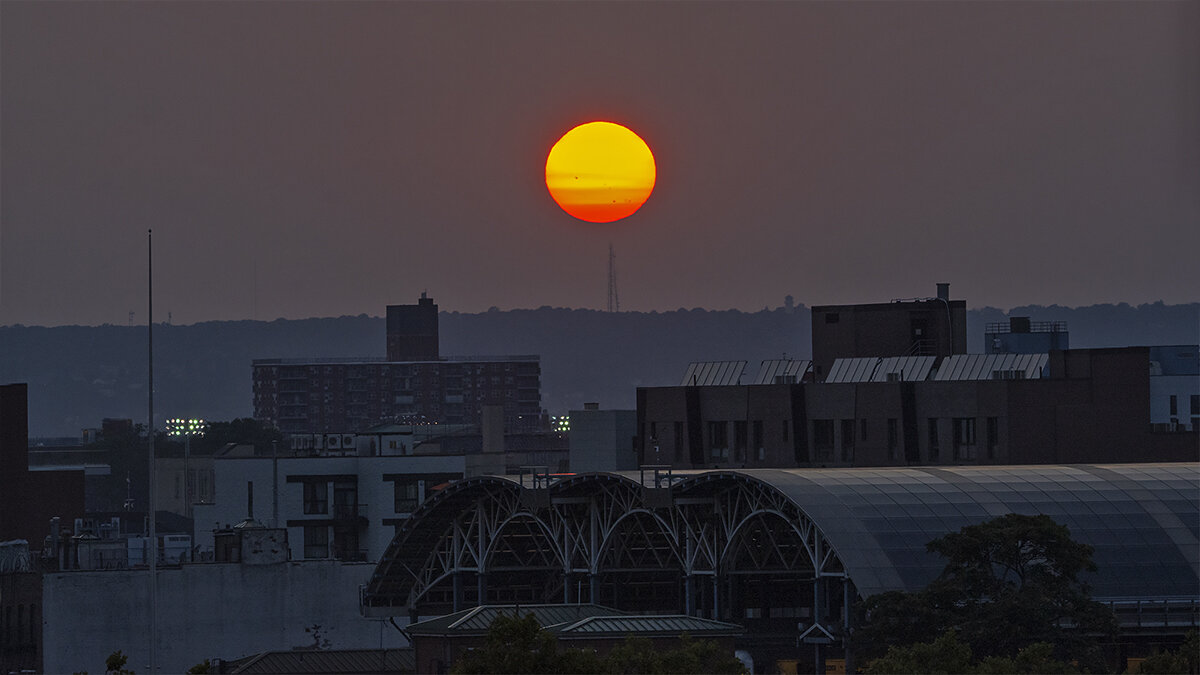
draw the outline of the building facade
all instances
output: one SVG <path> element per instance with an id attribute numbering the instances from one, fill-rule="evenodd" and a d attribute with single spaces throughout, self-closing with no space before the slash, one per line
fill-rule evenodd
<path id="1" fill-rule="evenodd" d="M 916 381 L 874 374 L 817 383 L 638 388 L 639 453 L 642 464 L 665 464 L 679 469 L 821 466 L 893 466 L 923 464 L 1025 464 L 1089 462 L 1195 461 L 1197 444 L 1195 433 L 1156 433 L 1150 422 L 1149 349 L 1137 348 L 1059 351 L 1030 361 L 1035 377 L 1016 367 L 990 368 L 1000 362 L 985 355 L 961 355 L 944 359 L 939 369 Z M 834 372 L 849 370 L 838 360 Z"/>
<path id="2" fill-rule="evenodd" d="M 394 533 L 396 525 L 409 517 L 419 504 L 439 486 L 467 475 L 469 458 L 464 455 L 388 456 L 293 456 L 265 457 L 236 451 L 216 456 L 214 466 L 216 492 L 212 504 L 193 506 L 195 537 L 200 552 L 213 551 L 215 534 L 232 529 L 236 524 L 250 520 L 287 531 L 291 560 L 334 559 L 349 561 L 378 560 Z"/>
<path id="3" fill-rule="evenodd" d="M 380 424 L 417 422 L 480 425 L 484 406 L 501 406 L 506 430 L 535 430 L 541 423 L 540 359 L 537 355 L 441 357 L 438 346 L 437 305 L 424 295 L 417 305 L 396 305 L 387 307 L 387 359 L 365 358 L 300 359 L 259 359 L 252 361 L 254 418 L 287 433 L 316 433 L 358 431 Z"/>
<path id="4" fill-rule="evenodd" d="M 937 284 L 937 297 L 899 300 L 887 303 L 816 306 L 812 308 L 812 338 L 813 374 L 818 382 L 825 378 L 836 358 L 869 357 L 932 356 L 940 358 L 966 352 L 966 302 L 961 300 L 954 301 L 949 299 L 949 284 Z"/>

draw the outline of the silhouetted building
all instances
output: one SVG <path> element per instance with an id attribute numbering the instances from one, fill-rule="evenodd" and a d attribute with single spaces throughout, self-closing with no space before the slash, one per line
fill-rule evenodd
<path id="1" fill-rule="evenodd" d="M 418 305 L 388 306 L 388 358 L 257 359 L 253 363 L 255 419 L 288 433 L 318 433 L 358 431 L 383 423 L 481 424 L 483 407 L 494 404 L 502 408 L 504 425 L 510 431 L 538 429 L 541 414 L 540 361 L 537 355 L 438 357 L 437 305 L 423 296 Z"/>
<path id="2" fill-rule="evenodd" d="M 1029 317 L 1010 317 L 1008 322 L 990 323 L 985 328 L 984 341 L 986 353 L 992 354 L 1005 353 L 1036 354 L 1046 354 L 1053 350 L 1065 350 L 1069 348 L 1069 337 L 1066 321 L 1031 321 Z"/>
<path id="3" fill-rule="evenodd" d="M 675 468 L 915 465 L 919 464 L 1026 464 L 1088 462 L 1194 461 L 1197 457 L 1196 433 L 1153 433 L 1150 414 L 1149 348 L 1132 348 L 1056 351 L 1046 355 L 955 355 L 943 359 L 935 370 L 933 357 L 860 358 L 835 360 L 829 379 L 822 383 L 658 387 L 638 389 L 639 451 L 642 464 L 668 464 Z"/>
<path id="4" fill-rule="evenodd" d="M 435 361 L 439 359 L 439 333 L 438 306 L 424 292 L 416 305 L 387 305 L 386 316 L 387 343 L 386 348 L 387 360 L 392 362 L 413 361 Z"/>
<path id="5" fill-rule="evenodd" d="M 812 308 L 812 337 L 813 371 L 816 381 L 824 380 L 836 358 L 861 357 L 928 356 L 942 357 L 966 352 L 966 302 L 949 300 L 949 284 L 937 284 L 937 297 L 899 300 L 888 303 L 816 306 Z"/>
<path id="6" fill-rule="evenodd" d="M 21 383 L 0 386 L 0 541 L 19 539 L 29 541 L 32 549 L 40 549 L 52 517 L 71 519 L 84 516 L 84 472 L 79 470 L 61 471 L 30 471 L 28 459 L 28 427 L 27 384 Z"/>

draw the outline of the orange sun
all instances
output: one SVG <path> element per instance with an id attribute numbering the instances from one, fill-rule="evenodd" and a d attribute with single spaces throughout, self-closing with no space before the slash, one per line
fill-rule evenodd
<path id="1" fill-rule="evenodd" d="M 636 133 L 621 125 L 603 121 L 596 121 L 577 126 L 560 138 L 549 152 L 546 163 L 546 184 L 553 199 L 568 214 L 587 222 L 604 223 L 618 220 L 636 212 L 649 197 L 655 185 L 656 169 L 654 157 L 648 146 Z"/>

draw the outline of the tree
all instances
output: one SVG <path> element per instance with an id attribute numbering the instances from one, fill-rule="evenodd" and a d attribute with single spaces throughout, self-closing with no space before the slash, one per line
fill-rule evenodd
<path id="1" fill-rule="evenodd" d="M 1179 674 L 1186 673 L 1190 675 L 1195 675 L 1200 672 L 1200 634 L 1195 629 L 1188 633 L 1184 642 L 1178 650 L 1157 653 L 1147 658 L 1141 663 L 1137 672 L 1148 674 Z"/>
<path id="2" fill-rule="evenodd" d="M 693 640 L 685 633 L 676 649 L 657 649 L 649 639 L 629 637 L 601 658 L 594 651 L 571 648 L 558 651 L 555 636 L 541 629 L 533 613 L 521 617 L 500 614 L 492 623 L 482 648 L 463 653 L 452 666 L 452 672 L 462 675 L 471 674 L 549 673 L 578 674 L 606 673 L 614 675 L 689 675 L 693 673 L 711 673 L 721 675 L 740 675 L 746 672 L 741 662 L 712 640 Z"/>
<path id="3" fill-rule="evenodd" d="M 1117 628 L 1110 608 L 1092 601 L 1078 575 L 1086 570 L 1095 570 L 1091 547 L 1072 540 L 1068 529 L 1045 516 L 1009 514 L 929 542 L 926 548 L 947 558 L 947 564 L 937 579 L 918 593 L 888 593 L 868 598 L 860 607 L 860 621 L 854 642 L 865 657 L 876 655 L 889 647 L 912 645 L 927 637 L 953 630 L 959 640 L 969 646 L 975 659 L 1015 659 L 1022 650 L 1042 641 L 1053 644 L 1054 657 L 1061 662 L 1075 661 L 1091 671 L 1105 667 L 1095 635 L 1111 635 Z"/>
<path id="4" fill-rule="evenodd" d="M 117 650 L 106 658 L 106 675 L 134 675 L 134 671 L 124 668 L 128 660 L 127 655 L 124 655 L 121 650 Z"/>
<path id="5" fill-rule="evenodd" d="M 948 630 L 933 642 L 919 642 L 911 645 L 890 647 L 883 657 L 872 660 L 864 667 L 863 672 L 875 675 L 900 675 L 909 673 L 983 675 L 1031 674 L 1066 674 L 1079 672 L 1070 665 L 1053 658 L 1053 645 L 1045 642 L 1034 643 L 1022 649 L 1012 658 L 992 656 L 976 663 L 971 648 L 959 640 L 953 630 Z"/>
<path id="6" fill-rule="evenodd" d="M 543 630 L 531 612 L 522 617 L 500 614 L 489 627 L 484 646 L 480 649 L 465 652 L 454 663 L 452 672 L 460 674 L 493 674 L 550 673 L 558 672 L 557 645 L 555 638 L 549 633 Z"/>

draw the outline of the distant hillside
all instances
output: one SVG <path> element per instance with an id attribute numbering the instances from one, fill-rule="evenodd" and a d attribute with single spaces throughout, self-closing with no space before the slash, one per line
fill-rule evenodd
<path id="1" fill-rule="evenodd" d="M 654 313 L 616 313 L 543 307 L 536 310 L 494 311 L 476 314 L 441 313 L 441 348 L 444 355 L 535 354 L 541 355 L 543 406 L 556 414 L 595 400 L 605 407 L 633 408 L 635 387 L 677 384 L 690 361 L 746 359 L 751 376 L 762 358 L 810 357 L 810 316 L 803 306 L 790 313 L 780 309 L 755 312 L 688 310 Z M 251 359 L 277 357 L 383 356 L 385 324 L 381 318 L 364 316 L 299 320 L 212 322 L 183 326 L 155 326 L 156 417 L 197 416 L 218 420 L 251 415 Z M 30 383 L 30 436 L 72 436 L 108 417 L 146 418 L 146 327 L 103 326 L 29 327 L 0 327 L 0 383 Z M 1036 320 L 1066 320 L 1072 348 L 1200 342 L 1200 304 L 1154 305 L 1100 305 L 1078 308 L 1029 306 L 1006 311 L 989 308 L 968 311 L 969 351 L 981 351 L 984 324 L 1006 320 L 1009 315 L 1029 316 Z"/>

